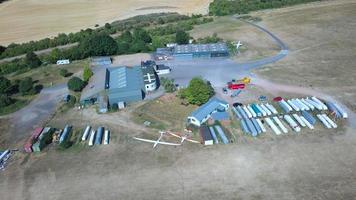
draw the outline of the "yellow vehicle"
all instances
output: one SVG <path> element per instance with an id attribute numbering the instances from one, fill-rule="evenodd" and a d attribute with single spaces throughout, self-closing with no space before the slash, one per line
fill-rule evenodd
<path id="1" fill-rule="evenodd" d="M 248 84 L 252 81 L 251 80 L 249 77 L 245 77 L 237 81 L 244 83 L 244 84 Z"/>

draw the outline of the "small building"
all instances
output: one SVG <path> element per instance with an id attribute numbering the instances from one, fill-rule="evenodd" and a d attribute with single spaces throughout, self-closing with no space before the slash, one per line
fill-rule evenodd
<path id="1" fill-rule="evenodd" d="M 155 70 L 157 74 L 157 75 L 161 75 L 168 74 L 171 72 L 171 68 L 168 66 L 161 64 L 159 64 L 155 66 Z"/>
<path id="2" fill-rule="evenodd" d="M 66 59 L 62 60 L 57 60 L 56 64 L 59 65 L 63 65 L 70 64 L 70 60 L 69 59 Z"/>
<path id="3" fill-rule="evenodd" d="M 158 77 L 156 73 L 155 72 L 154 68 L 156 65 L 154 61 L 148 60 L 150 61 L 141 62 L 141 65 L 145 89 L 146 92 L 150 92 L 156 90 L 158 85 L 157 80 L 158 82 Z"/>
<path id="4" fill-rule="evenodd" d="M 226 102 L 215 97 L 212 97 L 208 102 L 204 104 L 194 111 L 191 114 L 188 118 L 187 120 L 189 124 L 191 124 L 195 125 L 199 127 L 204 123 L 210 118 L 212 114 L 217 115 L 213 113 L 220 112 L 225 112 L 228 110 L 229 106 L 230 105 Z"/>
<path id="5" fill-rule="evenodd" d="M 200 127 L 199 131 L 201 136 L 203 146 L 204 145 L 213 145 L 213 138 L 208 127 L 207 126 L 204 126 Z"/>
<path id="6" fill-rule="evenodd" d="M 91 64 L 94 66 L 107 66 L 112 64 L 112 61 L 110 57 L 95 57 L 91 58 Z"/>

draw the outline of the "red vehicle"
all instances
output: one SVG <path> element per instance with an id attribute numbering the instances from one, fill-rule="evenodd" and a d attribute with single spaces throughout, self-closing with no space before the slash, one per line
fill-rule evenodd
<path id="1" fill-rule="evenodd" d="M 231 90 L 244 89 L 245 88 L 245 84 L 241 84 L 233 83 L 229 82 L 228 84 L 228 88 Z"/>

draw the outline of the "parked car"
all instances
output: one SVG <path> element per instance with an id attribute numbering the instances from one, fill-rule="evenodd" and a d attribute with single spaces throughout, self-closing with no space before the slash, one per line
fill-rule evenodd
<path id="1" fill-rule="evenodd" d="M 233 103 L 233 107 L 243 106 L 242 105 L 244 104 L 238 102 L 234 102 L 236 103 Z"/>
<path id="2" fill-rule="evenodd" d="M 222 88 L 223 94 L 227 94 L 228 92 L 227 88 L 225 87 Z"/>

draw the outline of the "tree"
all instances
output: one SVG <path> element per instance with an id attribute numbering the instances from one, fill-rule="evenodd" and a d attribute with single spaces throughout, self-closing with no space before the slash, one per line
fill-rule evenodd
<path id="1" fill-rule="evenodd" d="M 147 31 L 141 28 L 136 28 L 138 29 L 135 29 L 133 33 L 133 37 L 135 41 L 143 41 L 145 43 L 150 43 L 152 42 L 152 38 L 151 37 Z"/>
<path id="2" fill-rule="evenodd" d="M 83 74 L 83 78 L 85 82 L 88 82 L 90 78 L 93 74 L 93 73 L 89 67 L 87 66 L 85 66 L 84 69 Z"/>
<path id="3" fill-rule="evenodd" d="M 67 77 L 69 73 L 68 72 L 66 69 L 60 69 L 59 74 L 64 77 Z"/>
<path id="4" fill-rule="evenodd" d="M 83 56 L 107 56 L 111 55 L 116 54 L 116 53 L 118 49 L 116 41 L 111 37 L 108 35 L 95 35 L 84 39 L 80 44 L 80 49 L 82 50 Z"/>
<path id="5" fill-rule="evenodd" d="M 109 29 L 107 30 L 111 29 L 111 25 L 108 23 L 107 23 L 104 25 L 105 29 Z"/>
<path id="6" fill-rule="evenodd" d="M 0 56 L 6 49 L 6 47 L 0 45 Z"/>
<path id="7" fill-rule="evenodd" d="M 2 94 L 7 93 L 11 85 L 11 81 L 4 77 L 0 76 L 0 94 Z"/>
<path id="8" fill-rule="evenodd" d="M 189 34 L 182 30 L 178 30 L 176 33 L 176 43 L 181 44 L 188 44 L 189 42 L 189 38 L 190 38 Z"/>
<path id="9" fill-rule="evenodd" d="M 26 65 L 31 68 L 35 68 L 39 67 L 42 63 L 40 59 L 38 57 L 34 52 L 30 52 L 26 54 L 25 61 Z"/>
<path id="10" fill-rule="evenodd" d="M 120 43 L 121 42 L 131 43 L 133 39 L 132 36 L 131 32 L 127 30 L 125 31 L 120 35 L 118 39 L 119 39 Z"/>
<path id="11" fill-rule="evenodd" d="M 78 77 L 73 77 L 70 79 L 69 80 L 67 84 L 69 90 L 76 91 L 76 92 L 80 91 L 84 88 L 85 84 L 85 82 Z"/>
<path id="12" fill-rule="evenodd" d="M 33 88 L 33 81 L 31 77 L 26 77 L 26 78 L 20 81 L 19 86 L 19 91 L 24 95 L 29 93 Z"/>
<path id="13" fill-rule="evenodd" d="M 48 61 L 51 63 L 56 63 L 60 58 L 61 60 L 62 54 L 62 53 L 58 48 L 54 48 L 56 49 L 53 49 L 48 57 Z"/>
<path id="14" fill-rule="evenodd" d="M 0 94 L 0 107 L 5 107 L 13 103 L 14 101 L 14 100 L 10 98 L 7 94 Z"/>
<path id="15" fill-rule="evenodd" d="M 189 83 L 188 87 L 182 91 L 179 92 L 179 96 L 184 99 L 185 99 L 191 104 L 201 105 L 205 103 L 214 95 L 214 91 L 210 84 L 206 81 L 199 77 L 194 77 Z"/>

